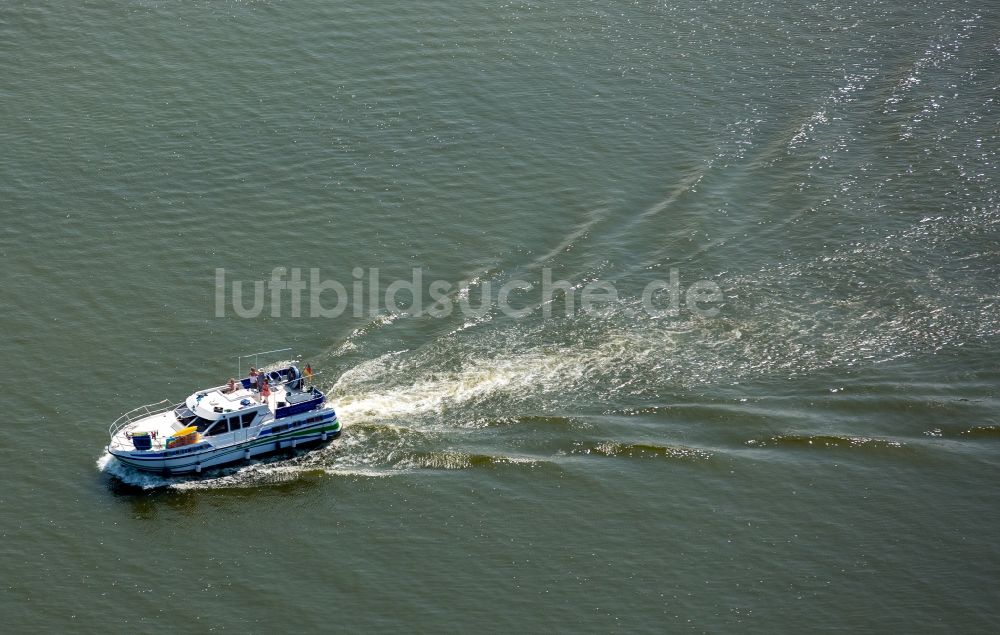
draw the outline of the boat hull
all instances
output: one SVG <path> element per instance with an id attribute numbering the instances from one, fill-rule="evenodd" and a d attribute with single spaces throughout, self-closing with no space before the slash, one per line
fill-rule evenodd
<path id="1" fill-rule="evenodd" d="M 131 452 L 114 449 L 107 449 L 119 462 L 144 472 L 170 476 L 175 475 L 197 474 L 207 470 L 271 455 L 280 452 L 323 443 L 339 437 L 342 429 L 339 421 L 335 419 L 315 426 L 251 439 L 223 447 L 213 447 L 209 444 L 198 444 L 165 456 L 163 452 Z"/>

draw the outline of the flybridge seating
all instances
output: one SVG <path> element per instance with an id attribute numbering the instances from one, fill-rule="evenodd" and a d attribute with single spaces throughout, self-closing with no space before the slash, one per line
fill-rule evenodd
<path id="1" fill-rule="evenodd" d="M 194 417 L 188 425 L 203 425 L 199 418 L 211 422 L 225 414 L 263 405 L 273 412 L 276 419 L 313 409 L 324 401 L 324 394 L 313 386 L 305 387 L 305 378 L 295 365 L 284 368 L 262 372 L 258 375 L 244 377 L 236 381 L 231 391 L 228 384 L 195 393 L 185 401 L 187 412 L 178 412 L 179 416 L 189 418 Z"/>

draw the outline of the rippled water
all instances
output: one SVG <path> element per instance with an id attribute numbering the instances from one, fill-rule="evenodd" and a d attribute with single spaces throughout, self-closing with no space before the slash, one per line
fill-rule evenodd
<path id="1" fill-rule="evenodd" d="M 0 7 L 0 245 L 8 432 L 0 448 L 5 486 L 0 498 L 0 609 L 14 631 L 141 625 L 142 630 L 287 629 L 762 631 L 835 630 L 994 632 L 998 627 L 998 371 L 1000 206 L 997 187 L 1000 24 L 996 8 L 971 1 L 788 6 L 770 2 L 621 3 L 595 2 L 466 6 L 436 2 L 352 6 L 310 2 L 10 4 Z M 312 364 L 346 428 L 341 439 L 321 449 L 220 470 L 195 479 L 165 479 L 131 472 L 104 453 L 106 425 L 125 409 L 225 381 L 241 353 L 287 347 Z M 337 319 L 292 317 L 289 297 L 252 319 L 216 315 L 216 271 L 248 289 L 277 267 L 313 269 L 350 287 L 354 268 L 379 270 L 381 289 L 413 272 L 453 283 L 450 298 L 478 303 L 517 279 L 536 286 L 512 295 L 516 306 L 534 306 L 544 272 L 577 286 L 604 280 L 619 296 L 593 313 L 536 310 L 515 319 L 494 306 L 480 316 L 348 311 Z M 641 303 L 643 289 L 673 272 L 687 285 L 706 279 L 723 291 L 718 316 L 652 316 Z"/>

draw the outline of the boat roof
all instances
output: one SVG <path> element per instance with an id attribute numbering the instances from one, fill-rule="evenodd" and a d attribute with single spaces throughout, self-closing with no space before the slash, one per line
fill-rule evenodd
<path id="1" fill-rule="evenodd" d="M 252 377 L 247 376 L 234 380 L 235 390 L 230 391 L 228 384 L 201 390 L 191 394 L 185 401 L 186 407 L 196 415 L 210 421 L 214 421 L 230 413 L 269 405 L 262 401 L 258 392 L 253 387 Z M 261 369 L 259 376 L 272 382 L 271 389 L 276 401 L 280 395 L 283 400 L 288 393 L 288 385 L 302 376 L 294 365 L 284 367 L 279 366 Z"/>
<path id="2" fill-rule="evenodd" d="M 218 419 L 229 413 L 261 406 L 251 391 L 245 388 L 239 387 L 233 392 L 226 392 L 225 389 L 217 388 L 194 393 L 185 400 L 185 404 L 194 414 L 205 419 L 213 421 Z"/>

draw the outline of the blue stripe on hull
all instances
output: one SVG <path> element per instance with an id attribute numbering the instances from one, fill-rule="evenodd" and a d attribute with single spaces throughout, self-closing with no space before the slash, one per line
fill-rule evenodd
<path id="1" fill-rule="evenodd" d="M 207 454 L 211 455 L 203 460 L 194 460 L 182 464 L 167 466 L 162 463 L 176 458 L 146 458 L 138 459 L 112 452 L 116 459 L 124 464 L 144 472 L 171 475 L 195 473 L 200 463 L 202 470 L 213 469 L 241 461 L 268 456 L 283 450 L 292 449 L 292 441 L 297 447 L 322 441 L 323 430 L 319 430 L 305 434 L 300 429 L 294 434 L 285 435 L 263 442 L 258 438 L 256 445 L 235 446 L 221 450 L 212 450 L 187 457 L 176 457 L 195 459 Z M 327 440 L 337 439 L 343 430 L 339 426 L 334 431 L 327 431 Z M 251 453 L 249 459 L 244 458 L 248 448 Z"/>

